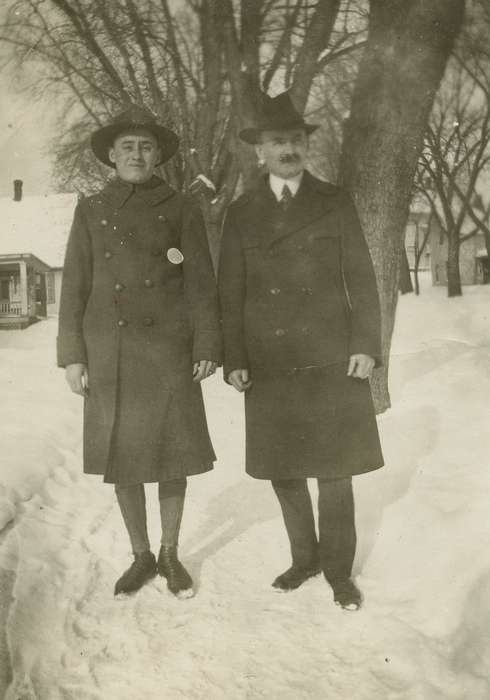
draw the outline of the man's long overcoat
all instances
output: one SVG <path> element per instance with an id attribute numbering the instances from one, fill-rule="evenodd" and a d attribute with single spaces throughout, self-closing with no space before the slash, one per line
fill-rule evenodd
<path id="1" fill-rule="evenodd" d="M 220 263 L 219 282 L 225 349 L 224 372 L 226 378 L 233 369 L 248 368 L 254 384 L 245 394 L 247 471 L 256 478 L 279 479 L 306 477 L 339 478 L 376 469 L 383 464 L 369 382 L 346 376 L 350 354 L 364 353 L 380 361 L 380 316 L 378 294 L 370 255 L 351 199 L 342 189 L 321 181 L 305 171 L 299 190 L 285 213 L 277 203 L 266 178 L 261 181 L 257 189 L 243 195 L 230 206 L 225 221 Z"/>
<path id="2" fill-rule="evenodd" d="M 77 207 L 66 253 L 59 319 L 58 364 L 63 367 L 71 363 L 84 363 L 88 366 L 89 390 L 84 412 L 84 469 L 86 473 L 103 474 L 108 482 L 129 484 L 173 479 L 210 470 L 215 458 L 207 429 L 200 386 L 192 382 L 192 363 L 199 360 L 221 360 L 221 342 L 216 287 L 202 218 L 197 206 L 154 176 L 147 184 L 134 186 L 116 179 L 96 195 L 82 200 Z"/>

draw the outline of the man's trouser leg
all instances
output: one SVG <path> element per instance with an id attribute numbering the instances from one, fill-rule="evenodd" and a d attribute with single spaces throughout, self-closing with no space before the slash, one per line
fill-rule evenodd
<path id="1" fill-rule="evenodd" d="M 161 539 L 162 546 L 177 546 L 183 512 L 187 482 L 186 478 L 172 480 L 159 483 L 159 496 L 162 534 Z"/>
<path id="2" fill-rule="evenodd" d="M 306 479 L 292 479 L 290 480 L 275 480 L 271 482 L 280 504 L 286 528 L 290 543 L 293 566 L 300 568 L 305 568 L 318 563 L 318 547 L 311 499 L 308 489 Z"/>
<path id="3" fill-rule="evenodd" d="M 115 490 L 118 502 L 129 537 L 134 555 L 150 550 L 150 545 L 147 530 L 146 507 L 145 493 L 143 484 L 138 484 L 127 486 L 122 486 L 116 483 Z"/>
<path id="4" fill-rule="evenodd" d="M 318 503 L 319 517 L 319 544 L 320 562 L 324 575 L 329 582 L 350 578 L 356 547 L 355 512 L 352 485 L 352 478 L 333 479 L 335 480 L 318 479 L 319 497 Z"/>

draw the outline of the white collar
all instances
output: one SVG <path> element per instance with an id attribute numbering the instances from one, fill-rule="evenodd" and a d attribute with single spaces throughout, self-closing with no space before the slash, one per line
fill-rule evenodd
<path id="1" fill-rule="evenodd" d="M 281 198 L 283 188 L 286 184 L 293 196 L 297 194 L 303 175 L 303 170 L 301 173 L 294 177 L 290 179 L 284 179 L 277 176 L 271 173 L 269 175 L 269 183 L 272 190 L 278 202 Z"/>

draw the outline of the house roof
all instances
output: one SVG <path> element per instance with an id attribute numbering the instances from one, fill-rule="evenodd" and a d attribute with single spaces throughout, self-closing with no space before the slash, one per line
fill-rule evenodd
<path id="1" fill-rule="evenodd" d="M 20 202 L 14 201 L 10 198 L 0 198 L 0 255 L 9 255 L 32 254 L 52 267 L 61 267 L 63 263 L 66 244 L 77 199 L 77 194 L 53 194 L 42 196 L 24 196 Z"/>

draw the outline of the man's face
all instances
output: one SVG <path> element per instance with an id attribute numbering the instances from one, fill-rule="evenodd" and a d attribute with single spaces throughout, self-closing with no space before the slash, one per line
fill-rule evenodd
<path id="1" fill-rule="evenodd" d="M 161 152 L 156 139 L 151 132 L 143 130 L 120 133 L 116 138 L 112 147 L 109 151 L 109 159 L 115 166 L 117 174 L 123 181 L 134 184 L 144 183 L 152 177 L 154 169 L 161 157 Z"/>
<path id="2" fill-rule="evenodd" d="M 262 131 L 262 139 L 261 143 L 256 145 L 256 151 L 259 158 L 264 160 L 269 172 L 283 179 L 288 179 L 297 176 L 304 170 L 308 151 L 308 137 L 305 130 L 301 129 Z"/>

